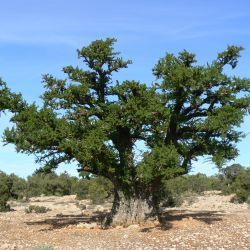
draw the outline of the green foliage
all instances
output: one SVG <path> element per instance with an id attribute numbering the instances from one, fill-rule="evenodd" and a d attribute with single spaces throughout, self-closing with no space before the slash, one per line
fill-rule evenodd
<path id="1" fill-rule="evenodd" d="M 250 168 L 246 168 L 248 169 L 243 169 L 239 172 L 232 185 L 231 189 L 236 195 L 236 201 L 241 203 L 244 202 L 248 202 L 249 204 L 250 198 Z"/>
<path id="2" fill-rule="evenodd" d="M 66 173 L 59 175 L 54 173 L 50 174 L 35 174 L 29 177 L 25 180 L 13 174 L 9 175 L 9 176 L 0 171 L 0 197 L 1 211 L 9 211 L 9 207 L 6 202 L 10 199 L 21 199 L 27 197 L 45 195 L 65 195 L 65 189 L 67 194 L 76 194 L 78 199 L 90 199 L 95 204 L 102 204 L 109 198 L 113 198 L 113 192 L 114 186 L 107 178 L 101 177 L 92 177 L 87 179 L 71 177 Z M 236 197 L 232 200 L 235 202 L 248 202 L 250 195 L 250 173 L 249 168 L 243 168 L 242 168 L 235 178 L 229 184 L 228 179 L 220 175 L 209 177 L 203 174 L 189 175 L 181 176 L 166 180 L 163 184 L 162 200 L 164 206 L 178 206 L 182 204 L 184 200 L 192 203 L 198 195 L 202 195 L 203 191 L 220 190 L 226 194 L 236 193 Z M 38 206 L 32 206 L 26 209 L 26 213 L 45 211 L 45 209 Z"/>
<path id="3" fill-rule="evenodd" d="M 189 200 L 196 196 L 201 194 L 205 191 L 216 190 L 221 191 L 225 194 L 237 194 L 232 200 L 234 202 L 249 202 L 250 196 L 250 168 L 245 168 L 238 164 L 234 164 L 226 168 L 229 171 L 225 171 L 226 175 L 222 176 L 213 176 L 209 177 L 203 174 L 180 176 L 169 180 L 165 182 L 164 187 L 164 206 L 178 206 L 182 204 L 184 200 Z"/>
<path id="4" fill-rule="evenodd" d="M 50 209 L 43 206 L 30 205 L 29 207 L 25 209 L 25 213 L 34 213 L 32 212 L 37 213 L 45 213 L 52 210 L 50 210 Z"/>
<path id="5" fill-rule="evenodd" d="M 37 245 L 39 246 L 35 246 L 32 250 L 52 250 L 55 249 L 51 246 L 47 245 Z"/>
<path id="6" fill-rule="evenodd" d="M 27 181 L 19 177 L 14 174 L 8 175 L 1 171 L 0 172 L 0 211 L 9 211 L 10 209 L 9 205 L 7 203 L 8 200 L 13 199 L 22 199 L 27 196 Z"/>
<path id="7" fill-rule="evenodd" d="M 27 189 L 28 197 L 41 196 L 39 195 L 44 194 L 46 185 L 47 184 L 45 178 L 44 179 L 42 175 L 31 175 L 33 176 L 29 176 L 27 180 Z"/>
<path id="8" fill-rule="evenodd" d="M 173 145 L 169 145 L 171 146 L 166 146 L 154 147 L 150 153 L 146 154 L 145 153 L 144 160 L 138 165 L 137 170 L 137 175 L 147 183 L 151 181 L 152 178 L 157 179 L 162 179 L 162 178 L 166 180 L 174 178 L 174 177 L 182 174 L 186 172 L 185 171 L 180 165 L 181 165 L 179 155 L 176 149 Z"/>
<path id="9" fill-rule="evenodd" d="M 8 110 L 12 112 L 18 112 L 22 110 L 25 106 L 26 105 L 25 101 L 23 101 L 21 94 L 16 94 L 10 91 L 5 82 L 0 78 L 0 114 L 2 110 L 3 111 Z"/>
<path id="10" fill-rule="evenodd" d="M 193 175 L 180 176 L 166 181 L 164 187 L 164 205 L 167 206 L 178 206 L 182 204 L 184 200 L 188 201 L 191 203 L 197 195 L 201 195 L 204 191 L 217 190 L 221 190 L 224 185 L 218 177 L 216 176 L 209 177 L 203 174 L 197 173 L 199 174 Z"/>
<path id="11" fill-rule="evenodd" d="M 110 197 L 113 192 L 113 185 L 107 178 L 101 177 L 92 176 L 91 178 L 87 179 L 72 177 L 67 173 L 65 172 L 59 175 L 55 173 L 46 174 L 42 173 L 36 173 L 30 176 L 26 180 L 19 177 L 14 174 L 8 175 L 0 171 L 0 211 L 9 211 L 9 207 L 6 202 L 11 199 L 18 199 L 20 200 L 26 198 L 44 195 L 48 196 L 53 195 L 61 196 L 66 195 L 72 195 L 76 194 L 78 199 L 90 199 L 95 204 L 101 204 Z"/>
<path id="12" fill-rule="evenodd" d="M 248 111 L 250 100 L 249 92 L 250 88 L 250 80 L 245 78 L 233 77 L 224 73 L 224 68 L 229 65 L 234 69 L 237 65 L 242 47 L 230 46 L 216 57 L 212 63 L 201 66 L 196 63 L 195 55 L 184 50 L 177 55 L 167 53 L 164 57 L 159 60 L 153 70 L 157 82 L 151 86 L 135 81 L 128 81 L 118 82 L 113 79 L 113 74 L 128 66 L 132 61 L 122 59 L 114 49 L 115 39 L 95 40 L 90 45 L 78 50 L 78 56 L 84 64 L 83 68 L 70 66 L 63 68 L 66 78 L 61 80 L 49 75 L 44 76 L 44 90 L 41 106 L 25 103 L 20 96 L 11 92 L 4 83 L 1 83 L 0 110 L 8 109 L 14 112 L 11 120 L 14 124 L 13 128 L 5 130 L 4 141 L 15 145 L 18 152 L 37 155 L 37 162 L 44 164 L 44 171 L 48 172 L 57 167 L 60 163 L 73 161 L 78 162 L 80 171 L 94 175 L 106 177 L 113 183 L 115 188 L 123 191 L 127 195 L 138 196 L 138 192 L 150 195 L 156 195 L 165 180 L 188 173 L 191 167 L 191 161 L 202 155 L 210 155 L 215 163 L 219 165 L 226 159 L 230 160 L 236 157 L 238 153 L 236 144 L 244 135 L 235 128 L 239 127 Z M 48 177 L 45 193 L 69 193 L 66 177 L 54 186 L 53 177 Z M 147 150 L 138 160 L 135 150 L 137 142 L 144 142 Z M 62 183 L 60 190 L 55 190 Z M 38 185 L 34 181 L 32 185 Z"/>
<path id="13" fill-rule="evenodd" d="M 74 177 L 70 177 L 67 173 L 63 173 L 59 175 L 59 176 L 54 173 L 46 174 L 42 173 L 38 173 L 28 177 L 28 196 L 30 197 L 34 196 L 38 196 L 42 194 L 47 195 L 59 195 L 57 196 L 67 195 L 71 194 L 72 183 L 73 183 L 75 178 Z"/>
<path id="14" fill-rule="evenodd" d="M 233 182 L 236 178 L 239 173 L 245 168 L 239 164 L 233 164 L 229 166 L 228 166 L 222 170 L 226 179 L 230 182 Z"/>
<path id="15" fill-rule="evenodd" d="M 98 178 L 89 181 L 93 182 L 89 185 L 88 191 L 89 193 L 89 198 L 92 200 L 94 204 L 100 204 L 104 203 L 105 199 L 107 199 L 111 194 L 113 190 L 113 186 L 111 182 L 107 179 L 102 177 L 97 177 Z"/>
<path id="16" fill-rule="evenodd" d="M 9 177 L 11 184 L 11 190 L 10 188 L 11 194 L 11 198 L 16 199 L 22 199 L 27 197 L 27 183 L 25 179 L 21 178 L 14 174 L 10 174 Z"/>
<path id="17" fill-rule="evenodd" d="M 10 208 L 7 202 L 11 196 L 11 186 L 12 184 L 10 179 L 6 174 L 1 171 L 0 172 L 0 212 L 3 212 L 10 211 Z"/>
<path id="18" fill-rule="evenodd" d="M 81 200 L 84 199 L 88 199 L 88 195 L 89 191 L 88 190 L 89 186 L 89 182 L 88 179 L 82 179 L 82 178 L 77 181 L 73 183 L 72 188 L 72 193 L 76 194 L 77 198 L 77 199 Z"/>
<path id="19" fill-rule="evenodd" d="M 239 164 L 232 164 L 232 165 L 224 167 L 225 168 L 220 168 L 220 173 L 219 177 L 221 181 L 221 191 L 224 192 L 222 193 L 227 195 L 230 194 L 235 193 L 234 185 L 237 177 L 245 168 Z M 237 196 L 236 198 L 235 202 L 237 200 Z"/>
<path id="20" fill-rule="evenodd" d="M 220 182 L 221 182 L 219 178 L 215 176 L 209 177 L 204 174 L 199 173 L 195 175 L 190 175 L 182 176 L 166 181 L 165 185 L 167 189 L 171 189 L 171 188 L 175 190 L 175 192 L 180 194 L 186 191 L 192 192 L 200 194 L 205 191 L 212 190 L 220 190 Z"/>
<path id="21" fill-rule="evenodd" d="M 95 204 L 102 204 L 107 198 L 111 196 L 113 190 L 113 186 L 111 182 L 106 178 L 100 177 L 96 177 L 88 180 L 86 179 L 79 180 L 75 189 L 77 196 L 78 199 L 91 199 L 94 205 Z"/>

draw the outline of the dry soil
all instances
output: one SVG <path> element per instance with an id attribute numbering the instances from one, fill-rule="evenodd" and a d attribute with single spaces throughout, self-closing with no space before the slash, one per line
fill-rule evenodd
<path id="1" fill-rule="evenodd" d="M 89 201 L 82 201 L 81 203 L 86 205 L 86 209 L 82 210 L 83 206 L 78 206 L 74 196 L 54 197 L 39 197 L 33 198 L 28 202 L 10 202 L 13 211 L 5 213 L 0 213 L 0 249 L 71 249 L 75 250 L 80 249 L 146 249 L 222 249 L 228 249 L 237 250 L 250 249 L 250 216 L 248 204 L 234 204 L 230 203 L 231 196 L 223 196 L 215 192 L 209 192 L 199 197 L 190 206 L 187 202 L 178 208 L 164 208 L 162 212 L 165 219 L 165 225 L 163 226 L 157 223 L 143 226 L 133 225 L 127 228 L 120 227 L 104 230 L 99 228 L 100 219 L 109 210 L 109 204 L 102 206 L 98 206 L 88 205 Z M 44 214 L 25 213 L 25 210 L 30 204 L 49 207 L 52 210 Z"/>

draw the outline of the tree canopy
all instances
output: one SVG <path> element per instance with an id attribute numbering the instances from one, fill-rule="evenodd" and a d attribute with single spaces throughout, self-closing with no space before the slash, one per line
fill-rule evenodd
<path id="1" fill-rule="evenodd" d="M 0 110 L 9 110 L 13 112 L 11 120 L 15 125 L 11 128 L 5 130 L 4 137 L 4 142 L 15 144 L 17 151 L 29 154 L 35 154 L 38 162 L 44 164 L 43 171 L 49 171 L 62 162 L 77 161 L 80 171 L 106 177 L 113 182 L 116 192 L 116 200 L 114 204 L 113 215 L 118 213 L 121 201 L 133 199 L 146 200 L 150 207 L 156 208 L 160 198 L 161 181 L 186 173 L 190 170 L 192 161 L 203 155 L 210 155 L 215 163 L 220 164 L 223 160 L 236 158 L 238 152 L 235 144 L 245 135 L 237 129 L 248 111 L 250 100 L 250 79 L 227 75 L 223 69 L 229 65 L 233 70 L 237 65 L 242 47 L 230 46 L 213 61 L 205 65 L 198 65 L 195 58 L 195 54 L 190 53 L 185 50 L 176 55 L 168 53 L 158 61 L 153 69 L 153 73 L 156 78 L 155 82 L 152 86 L 136 81 L 128 81 L 118 82 L 113 79 L 113 73 L 128 67 L 130 60 L 124 60 L 114 48 L 115 39 L 109 39 L 103 40 L 97 40 L 77 51 L 79 57 L 84 64 L 82 68 L 70 66 L 64 67 L 63 71 L 66 75 L 65 79 L 58 79 L 48 74 L 43 77 L 45 91 L 41 96 L 43 105 L 29 104 L 23 100 L 20 94 L 12 93 L 5 84 L 1 82 L 0 97 Z M 144 153 L 138 158 L 135 147 L 138 142 L 143 142 L 145 146 Z M 128 224 L 128 217 L 124 219 Z"/>

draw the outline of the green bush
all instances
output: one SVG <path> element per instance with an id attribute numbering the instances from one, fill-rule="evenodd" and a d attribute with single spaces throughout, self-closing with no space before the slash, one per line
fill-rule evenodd
<path id="1" fill-rule="evenodd" d="M 104 203 L 105 199 L 112 193 L 113 187 L 112 183 L 107 179 L 103 177 L 98 177 L 96 178 L 91 180 L 88 191 L 89 191 L 89 198 L 92 200 L 94 204 L 100 204 Z"/>
<path id="2" fill-rule="evenodd" d="M 60 174 L 57 179 L 57 187 L 55 193 L 55 195 L 63 196 L 64 195 L 70 195 L 71 193 L 72 188 L 72 184 L 75 178 L 70 176 L 69 175 L 67 172 L 63 172 L 65 173 Z"/>
<path id="3" fill-rule="evenodd" d="M 42 173 L 38 173 L 34 174 L 31 176 L 29 176 L 27 181 L 28 195 L 29 197 L 38 196 L 39 196 L 43 194 L 47 196 L 51 195 L 55 195 L 59 196 L 68 195 L 72 194 L 72 187 L 77 180 L 77 179 L 78 178 L 69 176 L 69 174 L 65 172 L 59 175 L 58 176 L 57 174 L 53 172 L 48 174 Z"/>
<path id="4" fill-rule="evenodd" d="M 32 249 L 35 250 L 51 250 L 55 249 L 51 246 L 47 245 L 40 245 L 36 246 Z"/>
<path id="5" fill-rule="evenodd" d="M 66 172 L 59 175 L 55 173 L 46 174 L 42 173 L 38 173 L 28 177 L 27 183 L 28 195 L 30 197 L 35 196 L 39 196 L 43 194 L 47 196 L 50 195 L 56 195 L 61 196 L 65 195 L 76 194 L 78 199 L 92 199 L 94 203 L 102 203 L 107 195 L 108 191 L 111 189 L 111 185 L 109 181 L 102 177 L 93 177 L 89 179 L 81 179 L 74 177 L 70 177 Z"/>
<path id="6" fill-rule="evenodd" d="M 11 196 L 11 191 L 12 183 L 10 179 L 6 174 L 1 171 L 0 172 L 0 212 L 3 212 L 10 211 L 10 208 L 7 202 Z"/>
<path id="7" fill-rule="evenodd" d="M 76 194 L 77 199 L 80 200 L 87 199 L 90 197 L 88 196 L 89 190 L 90 180 L 82 179 L 79 180 L 73 184 L 72 189 L 72 193 Z"/>
<path id="8" fill-rule="evenodd" d="M 41 196 L 39 195 L 44 194 L 45 184 L 46 186 L 44 177 L 40 174 L 35 174 L 33 175 L 28 177 L 27 179 L 27 183 L 28 197 Z"/>
<path id="9" fill-rule="evenodd" d="M 25 179 L 21 178 L 14 174 L 13 174 L 9 175 L 9 177 L 12 185 L 11 186 L 11 198 L 14 199 L 24 199 L 22 198 L 27 197 L 27 183 Z"/>
<path id="10" fill-rule="evenodd" d="M 57 195 L 59 196 L 72 194 L 76 194 L 78 199 L 91 199 L 94 204 L 100 204 L 107 200 L 107 196 L 112 198 L 113 187 L 112 183 L 107 179 L 103 177 L 89 176 L 86 178 L 82 178 L 72 177 L 65 172 L 59 175 L 53 172 L 48 174 L 42 173 L 37 173 L 30 176 L 26 180 L 19 177 L 14 174 L 8 175 L 0 171 L 0 211 L 9 211 L 10 207 L 6 204 L 9 199 L 22 199 L 34 196 L 47 195 Z M 209 190 L 221 190 L 224 194 L 235 193 L 236 195 L 234 201 L 239 202 L 250 201 L 250 170 L 249 168 L 238 171 L 237 165 L 231 165 L 225 173 L 217 176 L 208 177 L 203 174 L 180 176 L 169 180 L 164 183 L 162 195 L 164 206 L 180 206 L 184 200 L 192 203 L 197 195 Z M 46 211 L 46 209 L 32 206 L 26 212 Z"/>
<path id="11" fill-rule="evenodd" d="M 186 191 L 187 191 L 200 194 L 201 193 L 205 191 L 212 190 L 220 190 L 221 188 L 221 180 L 217 177 L 215 176 L 209 177 L 203 174 L 197 173 L 199 174 L 193 175 L 180 176 L 169 180 L 165 182 L 165 187 L 167 190 L 171 190 L 175 192 L 176 193 L 182 193 Z"/>
<path id="12" fill-rule="evenodd" d="M 193 175 L 180 176 L 169 180 L 164 183 L 163 201 L 163 205 L 171 207 L 175 206 L 179 206 L 185 201 L 189 203 L 195 202 L 196 196 L 201 194 L 205 191 L 214 190 L 221 190 L 224 184 L 218 176 L 209 177 L 203 174 L 197 173 L 199 174 Z"/>
<path id="13" fill-rule="evenodd" d="M 248 202 L 250 198 L 250 168 L 248 168 L 240 171 L 235 179 L 235 180 L 232 185 L 231 189 L 236 195 L 236 199 L 233 201 L 236 201 L 240 203 L 244 202 Z"/>
<path id="14" fill-rule="evenodd" d="M 231 165 L 226 167 L 222 169 L 222 171 L 225 177 L 228 181 L 228 182 L 232 183 L 236 178 L 239 173 L 245 168 L 239 164 L 233 164 Z"/>
<path id="15" fill-rule="evenodd" d="M 61 196 L 66 195 L 76 194 L 78 199 L 91 199 L 94 204 L 99 204 L 103 203 L 106 199 L 108 197 L 112 198 L 113 186 L 111 182 L 107 178 L 94 176 L 89 176 L 89 178 L 82 178 L 72 177 L 67 173 L 65 172 L 59 175 L 54 172 L 50 173 L 35 173 L 27 178 L 27 180 L 23 179 L 19 177 L 14 174 L 9 175 L 9 176 L 2 172 L 0 172 L 0 211 L 6 211 L 10 209 L 6 202 L 10 199 L 20 199 L 44 195 L 46 196 L 53 195 Z"/>
<path id="16" fill-rule="evenodd" d="M 91 199 L 94 205 L 95 204 L 100 204 L 104 203 L 105 199 L 111 195 L 113 188 L 113 186 L 111 182 L 107 179 L 103 177 L 95 177 L 88 180 L 89 179 L 85 179 L 79 180 L 79 181 L 75 190 L 77 195 L 78 200 L 79 199 Z"/>

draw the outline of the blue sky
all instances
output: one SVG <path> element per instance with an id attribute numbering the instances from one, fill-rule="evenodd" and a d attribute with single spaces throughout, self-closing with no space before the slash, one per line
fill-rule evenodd
<path id="1" fill-rule="evenodd" d="M 230 73 L 244 77 L 250 77 L 250 31 L 249 27 L 250 21 L 250 2 L 241 0 L 236 1 L 228 0 L 206 0 L 200 1 L 196 0 L 154 1 L 120 1 L 48 0 L 12 0 L 0 2 L 1 13 L 0 18 L 0 75 L 13 90 L 22 92 L 25 98 L 30 101 L 37 100 L 42 91 L 41 74 L 50 73 L 56 76 L 62 76 L 61 68 L 67 65 L 75 65 L 79 64 L 76 54 L 76 49 L 86 45 L 93 40 L 108 37 L 114 37 L 118 39 L 116 46 L 117 50 L 121 51 L 124 58 L 133 59 L 133 65 L 119 74 L 119 79 L 133 79 L 150 84 L 154 79 L 151 73 L 152 68 L 160 57 L 164 56 L 166 51 L 176 53 L 184 49 L 195 52 L 200 63 L 205 63 L 215 57 L 218 52 L 224 50 L 229 43 L 245 47 L 238 68 Z M 34 162 L 33 156 L 17 154 L 11 144 L 3 148 L 0 143 L 0 169 L 8 173 L 13 172 L 21 176 L 26 176 L 30 174 L 38 167 Z M 250 166 L 249 150 L 250 146 L 250 134 L 239 144 L 240 154 L 236 161 L 246 166 Z M 209 174 L 215 173 L 216 169 L 210 164 L 201 159 L 194 164 L 194 172 L 203 172 Z M 0 133 L 8 124 L 8 116 L 0 116 Z M 241 128 L 246 133 L 250 133 L 250 119 L 248 116 Z M 76 173 L 74 166 L 64 166 L 59 168 L 59 172 L 66 169 L 72 174 Z"/>

